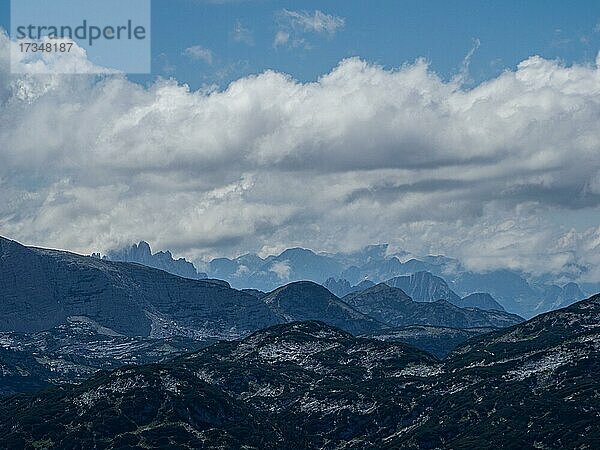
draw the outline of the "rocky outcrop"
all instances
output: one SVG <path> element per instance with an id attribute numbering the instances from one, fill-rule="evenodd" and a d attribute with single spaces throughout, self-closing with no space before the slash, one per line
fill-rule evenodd
<path id="1" fill-rule="evenodd" d="M 204 273 L 198 272 L 194 265 L 183 258 L 175 260 L 170 251 L 153 253 L 148 242 L 142 241 L 140 243 L 118 250 L 111 251 L 103 258 L 111 261 L 130 262 L 138 263 L 150 267 L 162 270 L 185 278 L 198 279 L 204 279 L 209 277 Z"/>

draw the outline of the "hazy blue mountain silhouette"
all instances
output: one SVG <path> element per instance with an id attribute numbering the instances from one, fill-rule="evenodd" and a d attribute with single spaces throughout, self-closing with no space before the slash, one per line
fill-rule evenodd
<path id="1" fill-rule="evenodd" d="M 504 311 L 504 309 L 490 294 L 486 293 L 472 293 L 465 297 L 460 300 L 459 306 L 467 308 L 476 308 L 488 310 L 493 310 Z"/>
<path id="2" fill-rule="evenodd" d="M 201 267 L 210 277 L 227 281 L 234 287 L 240 289 L 253 289 L 268 292 L 286 283 L 297 281 L 311 281 L 324 285 L 340 297 L 347 294 L 397 277 L 413 275 L 420 272 L 426 272 L 443 279 L 456 296 L 464 299 L 472 294 L 488 293 L 497 304 L 477 296 L 469 298 L 469 302 L 481 300 L 477 307 L 488 308 L 501 308 L 527 317 L 571 304 L 595 292 L 600 283 L 584 283 L 585 290 L 572 281 L 560 286 L 553 283 L 551 274 L 533 278 L 520 272 L 507 269 L 479 272 L 466 269 L 459 260 L 440 255 L 431 255 L 418 258 L 410 258 L 408 253 L 401 251 L 390 254 L 388 244 L 377 244 L 350 253 L 317 253 L 308 249 L 298 248 L 287 249 L 279 254 L 262 258 L 255 254 L 249 253 L 236 258 L 216 258 Z M 180 260 L 172 262 L 170 252 L 158 252 L 158 258 L 148 258 L 148 245 L 142 242 L 138 245 L 109 253 L 116 259 L 133 260 L 181 275 L 194 278 L 192 264 Z M 373 283 L 367 286 L 359 286 L 362 282 Z M 145 256 L 130 256 L 141 252 Z M 204 272 L 198 272 L 198 277 L 204 277 Z"/>
<path id="3" fill-rule="evenodd" d="M 459 306 L 458 298 L 464 298 L 477 293 L 488 293 L 498 305 L 485 301 L 478 306 L 500 308 L 528 317 L 575 302 L 594 292 L 595 284 L 587 283 L 587 291 L 583 292 L 576 283 L 568 283 L 562 287 L 534 278 L 528 279 L 526 274 L 506 269 L 483 272 L 468 271 L 458 260 L 441 255 L 407 259 L 407 254 L 403 252 L 388 256 L 388 245 L 370 245 L 362 250 L 350 253 L 327 253 L 319 254 L 306 249 L 291 249 L 263 259 L 251 253 L 235 259 L 216 258 L 206 266 L 205 271 L 212 277 L 225 279 L 238 288 L 248 288 L 269 291 L 286 282 L 308 280 L 324 285 L 340 296 L 357 291 L 356 286 L 365 281 L 375 284 L 399 277 L 424 272 L 442 278 L 456 297 L 451 296 Z M 471 297 L 469 301 L 475 301 L 478 297 Z"/>

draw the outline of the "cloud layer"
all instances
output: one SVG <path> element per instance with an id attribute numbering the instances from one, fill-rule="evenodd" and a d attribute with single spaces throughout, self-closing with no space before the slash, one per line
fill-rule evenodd
<path id="1" fill-rule="evenodd" d="M 600 71 L 596 65 L 565 65 L 534 56 L 492 80 L 467 90 L 459 80 L 443 81 L 421 60 L 390 71 L 355 58 L 347 59 L 314 83 L 300 83 L 281 73 L 271 72 L 239 79 L 224 90 L 192 91 L 174 81 L 158 81 L 147 89 L 117 76 L 11 76 L 5 51 L 0 58 L 0 234 L 30 243 L 87 252 L 106 249 L 141 239 L 191 258 L 254 251 L 270 252 L 295 244 L 322 250 L 350 250 L 369 243 L 386 242 L 417 254 L 442 253 L 458 257 L 477 270 L 511 266 L 535 273 L 551 271 L 600 280 L 600 226 L 572 229 L 556 217 L 600 212 Z M 7 47 L 7 37 L 2 35 L 0 47 Z"/>

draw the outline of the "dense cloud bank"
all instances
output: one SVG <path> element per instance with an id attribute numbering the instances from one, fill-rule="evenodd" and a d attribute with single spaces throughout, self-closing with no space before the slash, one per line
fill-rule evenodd
<path id="1" fill-rule="evenodd" d="M 467 90 L 458 78 L 446 82 L 431 71 L 423 59 L 390 71 L 356 58 L 346 59 L 314 83 L 300 83 L 286 75 L 270 71 L 240 79 L 223 90 L 192 91 L 173 80 L 161 80 L 146 89 L 119 76 L 10 76 L 7 51 L 0 54 L 0 234 L 30 243 L 81 251 L 104 250 L 142 239 L 192 258 L 250 251 L 272 252 L 296 244 L 320 250 L 349 250 L 374 242 L 387 242 L 416 254 L 442 253 L 461 258 L 472 268 L 512 267 L 532 272 L 561 271 L 588 279 L 600 279 L 600 228 L 597 221 L 572 229 L 567 218 L 576 214 L 591 217 L 600 210 L 600 71 L 597 65 L 566 65 L 534 56 L 498 77 Z M 7 48 L 7 35 L 0 35 L 0 47 Z"/>

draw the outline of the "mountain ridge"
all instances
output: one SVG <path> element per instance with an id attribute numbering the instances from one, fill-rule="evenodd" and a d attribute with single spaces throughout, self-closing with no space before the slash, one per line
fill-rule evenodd
<path id="1" fill-rule="evenodd" d="M 491 311 L 474 308 L 461 308 L 445 300 L 422 302 L 415 301 L 400 288 L 390 286 L 386 283 L 381 283 L 373 287 L 360 292 L 349 294 L 342 299 L 346 302 L 360 311 L 394 327 L 399 327 L 413 325 L 426 325 L 459 328 L 493 327 L 509 326 L 524 321 L 521 317 L 501 311 Z"/>
<path id="2" fill-rule="evenodd" d="M 78 385 L 0 400 L 0 440 L 12 448 L 46 441 L 60 449 L 75 441 L 100 448 L 124 446 L 201 446 L 205 448 L 288 448 L 291 441 L 298 450 L 314 448 L 350 449 L 381 448 L 592 448 L 600 439 L 600 400 L 596 394 L 600 389 L 600 294 L 561 310 L 550 312 L 516 326 L 471 339 L 443 361 L 404 344 L 361 338 L 317 321 L 287 323 L 258 331 L 239 341 L 221 342 L 164 364 L 118 369 Z"/>
<path id="3" fill-rule="evenodd" d="M 276 324 L 277 320 L 264 303 L 252 296 L 229 288 L 221 282 L 187 279 L 138 264 L 106 261 L 67 252 L 25 247 L 13 241 L 0 238 L 0 279 L 4 300 L 0 306 L 0 331 L 34 332 L 52 328 L 66 322 L 68 316 L 87 316 L 99 323 L 125 335 L 158 337 L 175 334 L 198 338 L 207 337 L 237 337 L 261 327 Z"/>
<path id="4" fill-rule="evenodd" d="M 483 307 L 489 303 L 495 309 L 499 306 L 508 311 L 527 317 L 568 305 L 587 296 L 579 285 L 572 281 L 560 286 L 548 282 L 549 276 L 534 276 L 507 269 L 498 269 L 479 273 L 466 269 L 459 260 L 441 255 L 430 255 L 417 258 L 404 251 L 390 253 L 388 244 L 370 245 L 363 249 L 348 253 L 337 253 L 317 252 L 301 247 L 287 249 L 276 255 L 270 255 L 264 258 L 250 252 L 235 258 L 214 258 L 209 262 L 200 264 L 209 277 L 223 279 L 238 289 L 252 289 L 269 292 L 286 283 L 297 281 L 312 281 L 324 285 L 341 297 L 349 293 L 348 286 L 338 289 L 332 284 L 327 284 L 330 278 L 349 284 L 352 291 L 353 287 L 366 280 L 375 284 L 402 276 L 409 276 L 423 271 L 443 279 L 450 289 L 461 299 L 480 292 L 490 294 L 498 305 L 485 302 L 476 306 Z M 596 287 L 595 283 L 583 283 L 589 296 Z"/>

